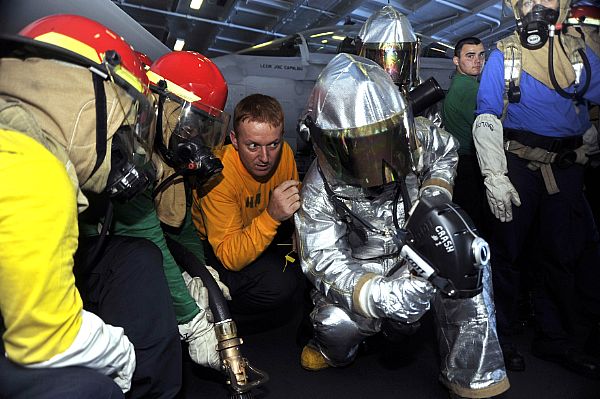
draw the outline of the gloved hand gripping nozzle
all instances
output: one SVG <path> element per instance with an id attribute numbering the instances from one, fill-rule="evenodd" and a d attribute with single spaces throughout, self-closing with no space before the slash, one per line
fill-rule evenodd
<path id="1" fill-rule="evenodd" d="M 445 295 L 452 298 L 463 298 L 472 297 L 482 292 L 482 270 L 489 263 L 490 255 L 489 247 L 486 241 L 477 235 L 477 230 L 472 221 L 464 210 L 442 196 L 421 198 L 413 210 L 404 227 L 398 231 L 396 236 L 401 248 L 400 253 L 401 257 L 407 261 L 412 272 L 428 280 Z"/>

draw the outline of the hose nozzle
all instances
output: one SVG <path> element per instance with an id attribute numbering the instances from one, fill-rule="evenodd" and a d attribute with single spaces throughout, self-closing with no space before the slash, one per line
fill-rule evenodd
<path id="1" fill-rule="evenodd" d="M 244 341 L 237 336 L 237 328 L 233 320 L 228 319 L 215 323 L 215 331 L 218 342 L 217 348 L 222 362 L 222 367 L 228 378 L 228 383 L 236 393 L 244 393 L 267 382 L 268 378 L 267 373 L 252 366 L 247 359 L 242 356 L 240 347 Z M 253 376 L 256 377 L 252 382 L 249 378 L 248 370 L 252 372 Z"/>

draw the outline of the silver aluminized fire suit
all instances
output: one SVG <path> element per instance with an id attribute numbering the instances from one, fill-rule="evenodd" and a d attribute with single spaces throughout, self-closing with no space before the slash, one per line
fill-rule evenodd
<path id="1" fill-rule="evenodd" d="M 315 334 L 310 344 L 320 351 L 331 366 L 342 366 L 354 361 L 360 341 L 380 331 L 384 318 L 405 324 L 417 322 L 433 303 L 438 329 L 438 340 L 441 357 L 441 381 L 452 391 L 461 396 L 478 398 L 496 395 L 508 389 L 509 385 L 496 332 L 489 269 L 484 269 L 483 292 L 473 298 L 453 299 L 441 296 L 428 281 L 413 275 L 405 264 L 390 276 L 390 270 L 403 261 L 399 256 L 398 244 L 393 238 L 395 228 L 392 219 L 395 190 L 386 185 L 374 195 L 372 190 L 343 182 L 319 154 L 304 179 L 301 195 L 302 206 L 295 216 L 299 253 L 304 274 L 315 286 L 312 296 L 315 307 L 311 314 Z M 411 160 L 413 172 L 406 179 L 412 200 L 425 195 L 449 195 L 457 162 L 456 143 L 446 132 L 432 125 L 428 119 L 419 117 L 414 120 L 417 147 Z M 357 83 L 352 71 L 364 72 L 368 60 L 340 53 L 330 64 L 340 57 L 337 74 L 330 79 L 336 82 L 329 87 L 316 84 L 307 112 L 321 126 L 331 124 L 352 127 L 359 121 L 369 120 L 363 116 L 354 117 L 342 100 L 332 100 L 337 86 L 354 95 L 354 112 L 368 113 L 381 96 L 373 95 L 369 106 L 359 109 L 360 99 L 355 93 L 365 93 L 365 88 Z M 347 220 L 340 215 L 332 200 L 332 192 L 351 212 L 369 223 L 372 228 L 366 228 L 366 241 L 350 240 L 351 230 Z M 402 224 L 406 220 L 401 200 L 396 208 L 398 221 Z M 359 68 L 353 69 L 347 66 L 361 59 Z M 324 179 L 332 191 L 326 190 Z"/>

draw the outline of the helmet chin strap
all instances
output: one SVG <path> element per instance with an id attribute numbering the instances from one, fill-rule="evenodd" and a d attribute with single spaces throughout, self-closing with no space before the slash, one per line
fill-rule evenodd
<path id="1" fill-rule="evenodd" d="M 175 163 L 175 154 L 169 150 L 167 146 L 164 141 L 163 134 L 163 128 L 162 119 L 164 102 L 166 98 L 165 92 L 160 92 L 158 100 L 158 104 L 156 125 L 155 144 L 168 165 L 172 167 Z"/>
<path id="2" fill-rule="evenodd" d="M 107 118 L 106 95 L 104 85 L 105 79 L 93 71 L 92 74 L 93 84 L 95 97 L 96 117 L 96 156 L 97 154 L 96 162 L 90 176 L 92 176 L 99 168 L 105 159 L 107 147 Z"/>

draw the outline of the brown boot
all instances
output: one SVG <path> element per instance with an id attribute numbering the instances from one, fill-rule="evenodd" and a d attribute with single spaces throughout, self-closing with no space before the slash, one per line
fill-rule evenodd
<path id="1" fill-rule="evenodd" d="M 305 370 L 312 371 L 317 371 L 330 367 L 323 355 L 316 349 L 309 345 L 305 345 L 302 351 L 301 356 L 301 365 Z"/>

